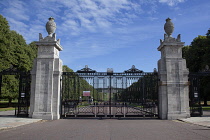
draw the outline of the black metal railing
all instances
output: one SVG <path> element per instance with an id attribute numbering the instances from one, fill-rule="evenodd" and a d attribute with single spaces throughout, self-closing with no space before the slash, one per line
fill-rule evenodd
<path id="1" fill-rule="evenodd" d="M 15 107 L 15 115 L 19 117 L 28 117 L 29 113 L 28 112 L 30 104 L 30 89 L 31 77 L 30 72 L 26 72 L 17 70 L 18 69 L 11 69 L 13 68 L 6 70 L 0 72 L 0 95 L 3 94 L 2 86 L 8 84 L 3 82 L 5 81 L 1 79 L 5 78 L 3 77 L 6 76 L 11 75 L 15 75 L 15 77 L 18 81 L 18 99 L 18 103 Z"/>
<path id="2" fill-rule="evenodd" d="M 202 85 L 202 80 L 207 79 L 209 80 L 210 79 L 209 76 L 210 78 L 210 73 L 209 69 L 208 69 L 195 73 L 190 73 L 189 76 L 189 84 L 190 82 L 189 89 L 190 107 L 190 111 L 191 117 L 202 116 L 203 114 L 203 112 L 201 102 L 201 95 L 204 94 L 202 88 L 206 88 L 205 85 Z"/>
<path id="3" fill-rule="evenodd" d="M 87 67 L 77 72 L 63 72 L 61 90 L 62 88 L 62 94 L 61 98 L 62 102 L 61 111 L 61 116 L 66 117 L 86 117 L 84 116 L 93 117 L 146 117 L 148 116 L 157 117 L 158 113 L 158 77 L 157 72 L 152 72 L 146 73 L 142 71 L 135 68 L 134 66 L 130 69 L 124 72 L 120 73 L 116 73 L 111 69 L 106 72 L 97 72 L 91 69 Z"/>

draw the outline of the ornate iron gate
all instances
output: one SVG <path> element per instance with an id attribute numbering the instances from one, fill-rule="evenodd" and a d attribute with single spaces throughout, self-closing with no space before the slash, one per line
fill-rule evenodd
<path id="1" fill-rule="evenodd" d="M 202 108 L 200 100 L 200 78 L 198 74 L 196 73 L 191 73 L 189 76 L 189 83 L 190 81 L 189 89 L 190 105 L 190 114 L 192 117 L 195 116 L 202 116 L 203 112 L 202 114 Z"/>
<path id="2" fill-rule="evenodd" d="M 61 116 L 66 117 L 150 117 L 157 117 L 158 113 L 157 100 L 158 102 L 158 86 L 157 82 L 158 82 L 157 72 L 145 73 L 135 68 L 135 66 L 128 70 L 121 73 L 115 73 L 110 69 L 106 72 L 97 72 L 94 70 L 92 70 L 86 66 L 87 67 L 76 72 L 63 72 L 62 79 L 62 97 Z"/>
<path id="3" fill-rule="evenodd" d="M 208 66 L 206 66 L 205 70 L 201 72 L 194 73 L 190 73 L 189 76 L 189 80 L 190 84 L 189 88 L 190 104 L 190 113 L 192 117 L 197 116 L 202 116 L 203 114 L 202 106 L 201 105 L 201 99 L 202 85 L 206 83 L 206 81 L 209 82 L 210 76 L 210 71 Z"/>
<path id="4" fill-rule="evenodd" d="M 18 85 L 16 86 L 20 86 L 18 88 L 18 103 L 15 110 L 15 115 L 19 117 L 28 117 L 28 112 L 30 104 L 29 102 L 30 100 L 30 85 L 31 79 L 30 72 L 25 72 L 12 69 L 10 69 L 0 72 L 0 96 L 4 91 L 2 89 L 3 85 L 8 83 L 4 83 L 5 76 L 14 75 L 16 80 L 18 80 Z M 10 88 L 12 88 L 11 86 Z"/>

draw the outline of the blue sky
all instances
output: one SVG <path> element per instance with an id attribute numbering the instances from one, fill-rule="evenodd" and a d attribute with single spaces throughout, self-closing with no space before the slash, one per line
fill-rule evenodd
<path id="1" fill-rule="evenodd" d="M 108 70 L 106 68 L 113 68 L 115 72 L 121 72 L 128 69 L 134 64 L 137 68 L 146 72 L 153 71 L 153 68 L 157 68 L 157 62 L 160 58 L 160 53 L 157 49 L 159 45 L 159 40 L 163 39 L 164 31 L 163 27 L 165 23 L 165 19 L 170 17 L 175 26 L 174 32 L 172 36 L 175 37 L 179 34 L 181 34 L 181 38 L 185 45 L 190 45 L 193 39 L 199 35 L 205 35 L 210 26 L 210 0 L 0 0 L 0 12 L 9 22 L 11 30 L 15 30 L 22 35 L 23 35 L 27 43 L 34 41 L 38 41 L 39 33 L 42 33 L 44 37 L 47 36 L 45 25 L 50 16 L 54 17 L 57 25 L 56 33 L 57 37 L 61 39 L 61 44 L 64 50 L 60 53 L 60 57 L 63 61 L 63 63 L 71 68 L 75 71 L 81 69 L 86 65 L 99 72 Z"/>

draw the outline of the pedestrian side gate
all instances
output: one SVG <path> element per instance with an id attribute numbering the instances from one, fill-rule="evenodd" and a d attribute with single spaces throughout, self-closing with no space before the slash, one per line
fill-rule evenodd
<path id="1" fill-rule="evenodd" d="M 31 77 L 30 72 L 26 72 L 17 70 L 12 68 L 5 70 L 0 72 L 0 97 L 2 98 L 4 93 L 7 92 L 8 92 L 7 94 L 15 95 L 15 93 L 18 93 L 18 103 L 15 108 L 15 115 L 19 117 L 28 117 L 29 113 L 28 113 L 30 102 L 30 87 Z M 17 86 L 17 88 L 15 87 L 13 86 Z M 16 89 L 18 90 L 13 90 Z"/>
<path id="2" fill-rule="evenodd" d="M 204 103 L 208 98 L 203 96 L 208 93 L 204 93 L 204 90 L 209 87 L 207 87 L 209 82 L 210 76 L 210 70 L 208 66 L 206 66 L 205 70 L 198 72 L 190 73 L 189 76 L 189 81 L 190 83 L 189 88 L 190 106 L 190 111 L 191 117 L 202 116 L 203 114 L 203 112 L 201 104 L 201 94 L 203 97 Z"/>
<path id="3" fill-rule="evenodd" d="M 142 71 L 135 68 L 135 66 L 128 70 L 121 73 L 115 73 L 110 69 L 106 72 L 97 72 L 91 69 L 86 66 L 85 68 L 76 72 L 63 72 L 62 79 L 62 83 L 61 90 L 62 88 L 61 107 L 61 116 L 65 118 L 66 117 L 157 117 L 158 113 L 158 77 L 156 71 L 150 73 L 146 73 Z"/>

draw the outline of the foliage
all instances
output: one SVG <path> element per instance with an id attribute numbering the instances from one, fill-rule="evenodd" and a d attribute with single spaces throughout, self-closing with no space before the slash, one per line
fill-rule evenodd
<path id="1" fill-rule="evenodd" d="M 68 65 L 63 65 L 63 72 L 72 72 L 74 71 L 67 66 Z"/>
<path id="2" fill-rule="evenodd" d="M 10 68 L 11 66 L 16 69 L 23 71 L 27 71 L 31 70 L 33 61 L 37 54 L 37 48 L 34 42 L 31 43 L 27 45 L 25 40 L 22 35 L 18 34 L 16 31 L 10 30 L 8 22 L 1 14 L 0 17 L 0 27 L 1 25 L 0 32 L 0 71 L 2 71 Z"/>
<path id="3" fill-rule="evenodd" d="M 1 89 L 4 94 L 3 93 L 1 97 L 7 99 L 11 100 L 17 98 L 18 96 L 18 94 L 17 94 L 19 89 L 18 89 L 17 85 L 19 85 L 19 82 L 15 76 L 17 75 L 4 75 L 2 78 L 2 87 Z"/>
<path id="4" fill-rule="evenodd" d="M 197 72 L 205 68 L 206 65 L 210 65 L 210 38 L 209 38 L 206 36 L 197 36 L 193 41 L 190 46 L 187 46 L 183 47 L 183 58 L 186 59 L 187 64 L 187 68 L 188 66 L 190 72 Z"/>
<path id="5" fill-rule="evenodd" d="M 12 54 L 10 45 L 10 28 L 7 20 L 1 15 L 0 16 L 0 71 L 1 71 L 10 67 L 10 63 L 12 62 L 10 58 L 11 58 Z"/>
<path id="6" fill-rule="evenodd" d="M 209 29 L 206 35 L 207 36 L 200 36 L 200 35 L 194 39 L 191 43 L 191 45 L 183 47 L 182 52 L 183 50 L 183 58 L 185 58 L 187 63 L 187 67 L 188 67 L 190 72 L 202 72 L 206 65 L 210 66 L 210 31 Z M 205 77 L 202 77 L 201 82 L 201 86 L 200 90 L 201 92 L 201 97 L 204 101 L 204 105 L 207 105 L 207 100 L 209 100 L 210 98 L 210 88 L 209 90 L 210 84 L 210 80 L 209 76 Z"/>
<path id="7" fill-rule="evenodd" d="M 33 42 L 28 45 L 27 45 L 25 40 L 22 35 L 18 34 L 16 31 L 10 30 L 10 28 L 7 20 L 1 14 L 0 17 L 0 72 L 10 69 L 13 70 L 25 71 L 30 71 L 32 67 L 34 58 L 36 57 L 37 53 L 37 49 L 35 43 Z M 0 98 L 8 99 L 10 101 L 18 97 L 19 85 L 19 76 L 11 75 L 6 75 L 2 77 L 1 93 Z"/>
<path id="8" fill-rule="evenodd" d="M 8 111 L 15 110 L 15 108 L 14 107 L 10 107 L 8 108 L 0 108 L 0 111 Z"/>
<path id="9" fill-rule="evenodd" d="M 63 100 L 72 100 L 78 102 L 81 96 L 82 99 L 80 100 L 86 100 L 86 101 L 91 97 L 83 97 L 83 91 L 90 91 L 91 95 L 94 99 L 95 100 L 102 100 L 102 95 L 95 89 L 94 88 L 92 84 L 87 82 L 87 78 L 82 77 L 84 76 L 79 76 L 78 74 L 73 72 L 74 71 L 67 66 L 65 64 L 63 67 L 63 71 L 65 72 L 69 72 L 65 75 L 63 75 L 62 80 L 62 96 Z"/>
<path id="10" fill-rule="evenodd" d="M 120 96 L 118 97 L 121 101 L 126 102 L 139 103 L 152 102 L 156 102 L 158 98 L 157 91 L 157 75 L 145 75 L 141 77 L 140 77 L 138 81 L 133 83 L 128 87 L 124 90 L 122 92 Z"/>

